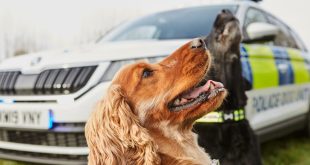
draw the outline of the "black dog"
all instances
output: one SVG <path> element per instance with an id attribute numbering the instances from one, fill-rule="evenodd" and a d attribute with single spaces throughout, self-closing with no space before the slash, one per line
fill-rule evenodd
<path id="1" fill-rule="evenodd" d="M 207 38 L 206 36 L 205 42 L 213 57 L 213 66 L 209 74 L 205 79 L 211 79 L 222 82 L 228 90 L 229 94 L 226 100 L 217 112 L 233 115 L 235 110 L 244 109 L 247 99 L 245 92 L 245 81 L 242 76 L 242 71 L 240 59 L 240 44 L 242 37 L 239 26 L 239 22 L 229 10 L 223 10 L 218 15 L 216 19 L 211 32 Z M 224 122 L 216 123 L 197 123 L 194 128 L 195 132 L 197 132 L 199 136 L 199 144 L 206 149 L 206 152 L 214 159 L 219 159 L 221 165 L 260 165 L 262 164 L 260 156 L 259 146 L 255 135 L 249 124 L 248 120 L 244 119 L 238 121 L 232 120 L 224 120 Z"/>

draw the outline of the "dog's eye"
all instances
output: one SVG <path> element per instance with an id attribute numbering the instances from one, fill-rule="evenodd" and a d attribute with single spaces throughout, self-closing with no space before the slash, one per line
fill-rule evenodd
<path id="1" fill-rule="evenodd" d="M 146 78 L 151 76 L 153 72 L 152 70 L 148 69 L 144 69 L 142 74 L 142 78 Z"/>

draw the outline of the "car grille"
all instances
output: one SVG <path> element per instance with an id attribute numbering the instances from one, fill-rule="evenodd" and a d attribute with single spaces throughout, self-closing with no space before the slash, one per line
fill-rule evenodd
<path id="1" fill-rule="evenodd" d="M 0 72 L 0 91 L 1 95 L 3 93 L 13 93 L 15 84 L 17 80 L 17 79 L 21 73 L 18 71 L 13 71 L 11 72 Z"/>
<path id="2" fill-rule="evenodd" d="M 96 68 L 96 66 L 88 66 L 84 67 L 76 67 L 72 68 L 52 69 L 46 70 L 38 74 L 22 74 L 18 71 L 10 72 L 0 72 L 0 94 L 5 95 L 40 95 L 63 94 L 69 94 L 75 92 L 84 87 L 92 75 Z"/>
<path id="3" fill-rule="evenodd" d="M 1 141 L 26 144 L 39 145 L 47 146 L 76 147 L 87 147 L 87 144 L 83 130 L 80 131 L 82 132 L 64 132 L 42 131 L 36 131 L 14 130 L 9 130 L 3 129 L 1 130 L 0 131 L 0 141 Z"/>

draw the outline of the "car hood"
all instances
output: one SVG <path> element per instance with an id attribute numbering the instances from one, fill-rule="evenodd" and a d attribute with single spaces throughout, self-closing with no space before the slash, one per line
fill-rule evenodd
<path id="1" fill-rule="evenodd" d="M 79 66 L 96 64 L 107 61 L 129 59 L 150 57 L 168 55 L 175 51 L 178 48 L 190 40 L 166 40 L 162 41 L 154 40 L 149 41 L 135 41 L 109 42 L 105 42 L 73 48 L 72 49 L 60 50 L 47 51 L 24 55 L 16 57 L 13 57 L 3 61 L 0 65 L 0 71 L 17 70 L 22 70 L 27 72 L 27 70 L 31 70 L 39 72 L 47 68 L 71 67 L 77 65 Z"/>

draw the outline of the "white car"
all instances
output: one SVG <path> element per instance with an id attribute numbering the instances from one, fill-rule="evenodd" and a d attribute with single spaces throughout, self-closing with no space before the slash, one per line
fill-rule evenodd
<path id="1" fill-rule="evenodd" d="M 186 8 L 154 14 L 131 21 L 120 26 L 111 32 L 96 44 L 75 50 L 43 52 L 16 57 L 3 61 L 0 65 L 0 158 L 40 163 L 53 164 L 85 164 L 87 160 L 88 149 L 84 135 L 84 125 L 97 101 L 102 97 L 116 71 L 123 65 L 144 59 L 150 62 L 156 62 L 168 55 L 190 39 L 207 35 L 212 27 L 215 17 L 223 8 L 231 10 L 239 19 L 244 35 L 244 42 L 241 47 L 243 75 L 247 82 L 247 89 L 248 103 L 246 107 L 247 116 L 253 128 L 262 141 L 279 136 L 297 129 L 309 128 L 309 101 L 310 83 L 309 68 L 310 56 L 308 50 L 295 32 L 284 23 L 260 8 L 257 4 L 249 2 L 234 2 L 225 4 Z"/>

